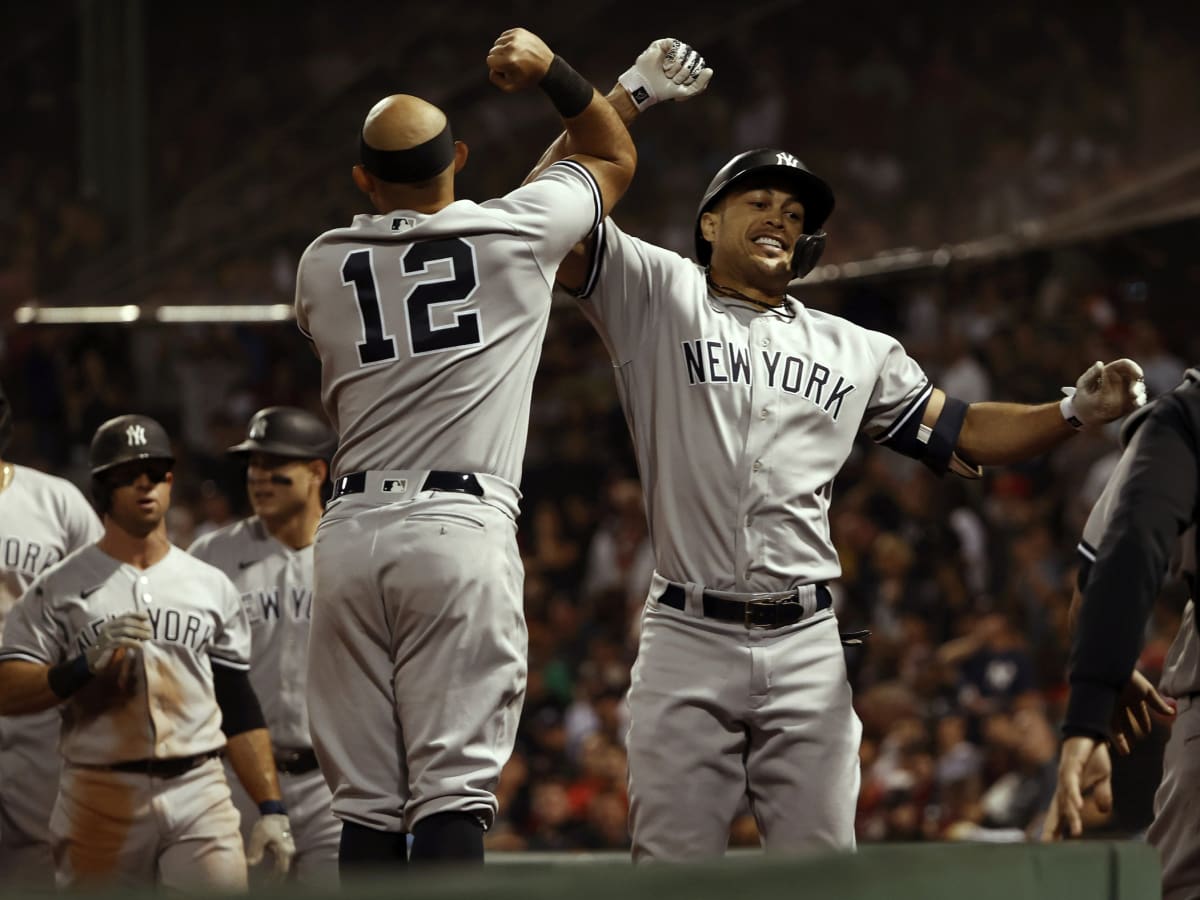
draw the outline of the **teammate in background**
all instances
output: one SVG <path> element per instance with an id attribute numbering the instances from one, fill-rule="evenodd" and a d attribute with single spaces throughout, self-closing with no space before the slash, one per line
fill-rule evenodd
<path id="1" fill-rule="evenodd" d="M 13 431 L 12 407 L 0 385 L 0 634 L 8 612 L 38 575 L 76 549 L 98 539 L 102 532 L 100 521 L 82 493 L 69 481 L 3 460 Z M 0 872 L 6 884 L 52 887 L 53 861 L 49 821 L 57 794 L 61 767 L 58 744 L 61 721 L 56 709 L 32 715 L 0 718 Z"/>
<path id="2" fill-rule="evenodd" d="M 96 431 L 89 452 L 93 493 L 105 527 L 101 539 L 78 550 L 37 579 L 8 617 L 0 653 L 0 714 L 17 715 L 64 706 L 60 745 L 64 763 L 58 798 L 51 821 L 58 886 L 108 883 L 141 884 L 152 882 L 180 890 L 239 889 L 246 887 L 246 857 L 219 755 L 223 745 L 236 771 L 262 812 L 249 847 L 252 858 L 269 846 L 284 871 L 293 849 L 260 709 L 248 679 L 249 626 L 234 586 L 221 573 L 169 544 L 163 519 L 170 502 L 173 460 L 169 439 L 160 424 L 146 416 L 128 415 L 108 420 Z"/>
<path id="3" fill-rule="evenodd" d="M 719 171 L 703 195 L 695 223 L 696 263 L 627 235 L 609 220 L 559 268 L 558 280 L 576 295 L 610 351 L 641 474 L 656 563 L 629 694 L 630 825 L 635 859 L 686 860 L 721 855 L 739 802 L 747 795 L 768 852 L 853 848 L 861 727 L 855 713 L 827 581 L 841 574 L 827 519 L 832 486 L 861 429 L 886 446 L 922 461 L 939 473 L 978 474 L 978 465 L 1019 462 L 1045 452 L 1083 427 L 1123 416 L 1144 397 L 1139 368 L 1128 360 L 1089 368 L 1066 405 L 965 404 L 938 391 L 895 339 L 805 306 L 788 292 L 791 281 L 811 271 L 825 242 L 821 227 L 835 205 L 831 188 L 787 152 L 763 149 L 740 154 Z M 657 101 L 690 97 L 706 83 L 704 62 L 690 47 L 665 38 L 648 46 L 608 96 L 626 123 Z M 534 174 L 563 154 L 562 138 L 546 152 Z"/>
<path id="4" fill-rule="evenodd" d="M 636 156 L 621 120 L 591 85 L 529 31 L 514 29 L 501 34 L 487 57 L 491 81 L 507 93 L 538 85 L 555 105 L 568 131 L 566 159 L 504 197 L 478 204 L 455 198 L 455 176 L 467 160 L 467 146 L 453 140 L 444 113 L 418 97 L 397 94 L 379 101 L 366 117 L 354 179 L 379 214 L 358 216 L 351 227 L 326 232 L 307 249 L 298 267 L 296 319 L 322 360 L 322 401 L 339 435 L 333 497 L 320 526 L 315 549 L 315 597 L 309 675 L 309 709 L 316 752 L 342 822 L 341 867 L 406 861 L 406 831 L 412 831 L 412 861 L 482 861 L 484 831 L 495 819 L 498 773 L 512 751 L 527 671 L 527 636 L 523 613 L 523 570 L 514 535 L 533 377 L 548 319 L 554 271 L 571 246 L 588 235 L 627 188 Z"/>
<path id="5" fill-rule="evenodd" d="M 1175 718 L 1163 760 L 1163 771 L 1146 840 L 1159 851 L 1162 863 L 1164 900 L 1200 897 L 1200 809 L 1194 799 L 1200 780 L 1200 764 L 1193 739 L 1200 730 L 1200 646 L 1195 607 L 1200 482 L 1198 475 L 1200 436 L 1200 369 L 1192 368 L 1177 389 L 1156 399 L 1148 410 L 1130 418 L 1121 431 L 1127 447 L 1087 522 L 1079 548 L 1082 559 L 1079 580 L 1081 594 L 1070 664 L 1070 689 L 1056 792 L 1042 829 L 1045 840 L 1081 835 L 1084 798 L 1090 794 L 1102 810 L 1112 803 L 1110 740 L 1122 752 L 1129 752 L 1130 741 L 1150 733 L 1150 712 Z M 1174 709 L 1135 668 L 1149 615 L 1170 567 L 1187 577 L 1191 595 L 1163 667 L 1162 692 L 1175 700 Z"/>
<path id="6" fill-rule="evenodd" d="M 298 880 L 311 883 L 336 883 L 338 846 L 342 827 L 330 809 L 331 794 L 318 768 L 309 730 L 306 696 L 308 636 L 312 613 L 313 542 L 323 509 L 322 491 L 337 438 L 321 419 L 301 409 L 277 406 L 259 410 L 249 421 L 247 438 L 228 452 L 247 463 L 247 489 L 254 515 L 198 539 L 190 548 L 191 554 L 223 571 L 237 587 L 250 622 L 252 636 L 250 681 L 261 703 L 271 740 L 282 796 L 288 810 L 296 851 L 291 871 Z M 242 835 L 249 844 L 255 808 L 245 790 L 231 780 L 233 799 L 242 816 Z"/>

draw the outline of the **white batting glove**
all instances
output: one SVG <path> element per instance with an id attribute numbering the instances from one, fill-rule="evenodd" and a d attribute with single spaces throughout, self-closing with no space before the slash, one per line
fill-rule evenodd
<path id="1" fill-rule="evenodd" d="M 705 91 L 714 71 L 705 66 L 705 60 L 690 46 L 672 38 L 654 40 L 638 57 L 634 64 L 619 77 L 618 82 L 628 93 L 640 112 L 659 102 L 670 100 L 684 101 Z"/>
<path id="2" fill-rule="evenodd" d="M 141 611 L 122 614 L 104 623 L 98 631 L 96 644 L 85 651 L 85 656 L 89 670 L 94 674 L 106 668 L 119 648 L 135 648 L 142 642 L 152 637 L 152 631 L 148 614 Z"/>
<path id="3" fill-rule="evenodd" d="M 257 865 L 263 861 L 265 851 L 269 849 L 273 855 L 275 872 L 280 875 L 286 875 L 296 851 L 290 828 L 290 822 L 286 814 L 268 814 L 260 817 L 254 826 L 247 842 L 246 855 L 247 863 L 252 866 Z"/>
<path id="4" fill-rule="evenodd" d="M 1146 403 L 1146 393 L 1142 369 L 1136 362 L 1123 358 L 1107 364 L 1098 361 L 1080 376 L 1074 388 L 1063 387 L 1066 397 L 1059 403 L 1064 418 L 1077 428 L 1110 422 L 1127 414 Z"/>

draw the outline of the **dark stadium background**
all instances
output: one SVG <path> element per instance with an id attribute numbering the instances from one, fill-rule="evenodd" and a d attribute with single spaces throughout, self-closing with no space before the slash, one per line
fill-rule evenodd
<path id="1" fill-rule="evenodd" d="M 20 420 L 11 458 L 85 483 L 85 448 L 97 423 L 136 410 L 158 416 L 179 439 L 180 465 L 170 531 L 180 545 L 246 511 L 239 470 L 222 456 L 257 407 L 278 402 L 317 408 L 317 363 L 290 322 L 164 322 L 158 308 L 290 304 L 295 262 L 311 238 L 364 209 L 349 177 L 362 115 L 384 93 L 417 92 L 441 104 L 472 151 L 460 193 L 479 200 L 515 187 L 556 131 L 550 106 L 536 94 L 506 97 L 487 85 L 484 57 L 500 30 L 520 24 L 537 32 L 605 91 L 651 39 L 674 35 L 699 47 L 717 74 L 702 98 L 652 110 L 634 127 L 641 167 L 616 216 L 627 231 L 688 254 L 697 200 L 713 171 L 736 151 L 765 144 L 786 148 L 831 182 L 838 196 L 825 263 L 799 291 L 805 302 L 899 336 L 940 387 L 965 399 L 1052 400 L 1090 361 L 1130 355 L 1144 365 L 1151 394 L 1169 388 L 1200 354 L 1194 307 L 1200 268 L 1194 250 L 1200 201 L 1200 19 L 1189 4 L 1004 3 L 529 3 L 197 3 L 80 2 L 3 5 L 0 57 L 0 375 Z M 1035 824 L 1052 791 L 1067 642 L 1066 615 L 1080 525 L 1116 456 L 1115 428 L 1080 436 L 1035 464 L 990 472 L 980 483 L 938 482 L 910 462 L 863 445 L 837 481 L 832 525 L 845 572 L 837 590 L 840 618 L 875 632 L 853 675 L 865 729 L 859 831 L 862 841 L 982 838 L 1014 841 Z M 603 347 L 573 307 L 554 313 L 535 390 L 520 536 L 526 563 L 531 675 L 521 739 L 501 785 L 502 818 L 490 837 L 494 849 L 594 849 L 626 846 L 622 701 L 650 559 L 629 447 Z M 1146 824 L 1157 763 L 1154 740 L 1120 770 L 1116 817 L 1096 827 L 1131 835 Z M 1165 593 L 1149 631 L 1141 666 L 1155 673 L 1184 598 L 1177 585 Z M 47 324 L 47 320 L 108 306 L 135 308 L 128 324 Z M 736 822 L 735 843 L 755 843 L 753 819 Z"/>

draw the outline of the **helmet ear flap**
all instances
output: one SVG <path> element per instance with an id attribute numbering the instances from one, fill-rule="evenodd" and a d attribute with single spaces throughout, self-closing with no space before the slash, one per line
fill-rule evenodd
<path id="1" fill-rule="evenodd" d="M 822 230 L 815 233 L 802 235 L 797 242 L 793 251 L 792 265 L 794 277 L 798 279 L 804 277 L 809 274 L 819 261 L 825 247 L 827 234 Z"/>

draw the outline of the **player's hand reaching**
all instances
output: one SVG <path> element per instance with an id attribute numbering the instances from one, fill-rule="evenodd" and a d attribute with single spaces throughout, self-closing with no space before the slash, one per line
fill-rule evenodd
<path id="1" fill-rule="evenodd" d="M 1130 680 L 1120 695 L 1112 716 L 1113 744 L 1121 755 L 1129 755 L 1133 743 L 1148 736 L 1153 726 L 1151 713 L 1171 718 L 1177 713 L 1171 702 L 1162 696 L 1145 676 L 1135 669 Z"/>
<path id="2" fill-rule="evenodd" d="M 1043 824 L 1042 841 L 1056 841 L 1063 837 L 1079 837 L 1082 833 L 1086 801 L 1092 803 L 1097 811 L 1105 813 L 1112 809 L 1111 759 L 1107 744 L 1094 738 L 1085 736 L 1071 736 L 1064 741 L 1061 753 L 1056 790 Z"/>
<path id="3" fill-rule="evenodd" d="M 1107 423 L 1125 415 L 1146 403 L 1146 394 L 1142 368 L 1131 359 L 1120 359 L 1107 364 L 1098 361 L 1080 376 L 1074 388 L 1063 388 L 1074 411 L 1074 415 L 1084 426 Z"/>
<path id="4" fill-rule="evenodd" d="M 247 863 L 252 866 L 262 863 L 266 849 L 270 851 L 273 857 L 275 873 L 281 876 L 287 873 L 296 851 L 290 828 L 290 822 L 286 814 L 271 813 L 261 816 L 254 826 L 248 840 L 246 850 Z"/>
<path id="5" fill-rule="evenodd" d="M 85 656 L 89 670 L 94 674 L 106 669 L 120 648 L 132 649 L 153 636 L 148 614 L 143 611 L 124 613 L 107 621 L 99 629 L 95 645 L 85 650 Z"/>
<path id="6" fill-rule="evenodd" d="M 546 74 L 554 57 L 553 51 L 536 35 L 521 27 L 502 32 L 487 56 L 490 81 L 505 92 L 517 92 L 537 85 Z"/>
<path id="7" fill-rule="evenodd" d="M 638 57 L 634 64 L 619 77 L 618 82 L 627 92 L 640 112 L 657 103 L 670 100 L 684 101 L 705 91 L 714 71 L 706 66 L 704 58 L 688 45 L 672 37 L 654 40 Z"/>

